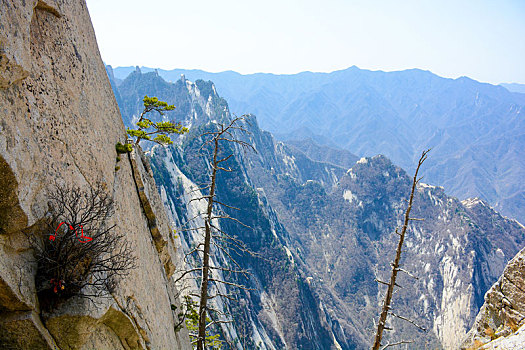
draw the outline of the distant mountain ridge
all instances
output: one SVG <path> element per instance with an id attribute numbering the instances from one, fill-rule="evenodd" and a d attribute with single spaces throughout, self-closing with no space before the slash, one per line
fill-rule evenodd
<path id="1" fill-rule="evenodd" d="M 520 93 L 525 94 L 525 84 L 511 83 L 501 83 L 503 84 L 499 84 L 504 87 L 508 90 L 512 92 Z"/>
<path id="2" fill-rule="evenodd" d="M 429 72 L 416 69 L 396 72 L 369 71 L 351 67 L 345 70 L 328 73 L 305 72 L 292 75 L 259 74 L 243 75 L 233 72 L 212 73 L 196 70 L 158 70 L 158 74 L 167 80 L 176 81 L 182 73 L 189 79 L 213 80 L 220 94 L 228 101 L 231 111 L 237 114 L 250 113 L 257 115 L 261 127 L 289 139 L 295 135 L 308 135 L 321 144 L 331 143 L 360 156 L 383 154 L 410 172 L 421 149 L 432 148 L 432 156 L 429 160 L 425 182 L 444 186 L 450 194 L 460 198 L 479 197 L 487 201 L 499 211 L 522 222 L 525 218 L 525 160 L 523 153 L 525 146 L 525 94 L 510 92 L 504 87 L 481 83 L 468 78 L 446 79 Z M 123 78 L 135 67 L 114 68 L 115 78 Z M 154 69 L 141 68 L 145 73 Z"/>

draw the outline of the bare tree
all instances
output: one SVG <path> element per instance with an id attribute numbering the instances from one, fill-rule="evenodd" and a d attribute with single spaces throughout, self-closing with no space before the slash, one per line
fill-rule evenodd
<path id="1" fill-rule="evenodd" d="M 237 138 L 238 133 L 245 133 L 249 132 L 240 124 L 245 120 L 244 116 L 234 118 L 227 123 L 218 123 L 213 126 L 216 130 L 206 132 L 200 135 L 204 140 L 201 150 L 211 150 L 209 164 L 210 172 L 209 183 L 198 189 L 206 194 L 191 200 L 206 201 L 206 211 L 203 216 L 204 226 L 185 230 L 198 230 L 204 233 L 204 240 L 198 244 L 185 255 L 185 259 L 197 253 L 200 261 L 200 266 L 189 268 L 177 278 L 177 282 L 188 275 L 200 272 L 200 292 L 195 296 L 199 299 L 197 333 L 193 334 L 194 340 L 198 350 L 204 350 L 208 341 L 212 336 L 207 335 L 207 329 L 213 325 L 234 322 L 230 320 L 216 319 L 227 314 L 222 310 L 215 310 L 211 308 L 208 301 L 216 297 L 220 297 L 230 300 L 235 300 L 235 295 L 221 292 L 217 285 L 221 284 L 229 288 L 250 289 L 245 286 L 234 281 L 221 279 L 220 276 L 226 274 L 240 274 L 248 278 L 249 272 L 240 265 L 233 256 L 232 251 L 254 255 L 243 242 L 236 237 L 224 231 L 217 222 L 224 219 L 231 220 L 247 228 L 251 228 L 227 214 L 221 208 L 236 210 L 240 209 L 224 203 L 217 199 L 217 180 L 219 172 L 233 172 L 226 164 L 234 155 L 235 145 L 245 150 L 255 151 L 254 147 L 250 144 Z M 209 261 L 213 251 L 227 258 L 233 264 L 230 266 L 212 266 Z M 210 288 L 212 284 L 216 286 L 212 292 Z M 230 150 L 229 154 L 224 152 Z"/>
<path id="2" fill-rule="evenodd" d="M 102 183 L 97 183 L 86 191 L 77 186 L 69 187 L 55 184 L 55 190 L 48 194 L 48 213 L 35 233 L 28 236 L 35 252 L 37 265 L 36 284 L 40 302 L 49 308 L 55 307 L 59 302 L 74 296 L 86 297 L 92 301 L 97 297 L 109 294 L 113 289 L 118 278 L 127 275 L 135 266 L 136 259 L 132 253 L 132 247 L 125 239 L 125 234 L 114 232 L 115 225 L 109 225 L 108 221 L 113 212 L 113 200 L 105 190 Z"/>
<path id="3" fill-rule="evenodd" d="M 404 272 L 410 275 L 407 271 L 403 270 L 400 266 L 401 255 L 407 229 L 410 221 L 421 221 L 422 219 L 411 218 L 410 213 L 412 208 L 414 195 L 417 184 L 420 182 L 421 178 L 418 178 L 418 173 L 421 166 L 427 158 L 427 155 L 430 150 L 422 151 L 422 154 L 420 158 L 413 178 L 411 191 L 407 208 L 405 212 L 404 223 L 400 233 L 397 228 L 395 232 L 399 237 L 395 259 L 391 264 L 392 270 L 389 283 L 383 281 L 377 280 L 377 282 L 388 286 L 378 324 L 374 342 L 372 349 L 375 350 L 379 350 L 382 345 L 381 343 L 384 329 L 388 329 L 386 326 L 386 321 L 389 314 L 412 324 L 421 330 L 425 330 L 425 329 L 406 317 L 400 316 L 390 311 L 392 298 L 394 292 L 394 288 L 397 286 L 396 281 L 398 272 Z M 414 341 L 401 341 L 399 342 L 391 343 L 384 345 L 382 349 L 392 346 L 411 343 Z"/>

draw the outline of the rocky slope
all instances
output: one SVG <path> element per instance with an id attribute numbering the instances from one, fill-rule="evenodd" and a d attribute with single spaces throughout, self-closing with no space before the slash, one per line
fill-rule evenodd
<path id="1" fill-rule="evenodd" d="M 306 72 L 290 75 L 257 74 L 243 75 L 233 72 L 211 73 L 195 70 L 158 71 L 166 80 L 176 81 L 182 72 L 190 79 L 214 80 L 222 96 L 227 99 L 233 112 L 238 113 L 249 111 L 257 115 L 263 128 L 287 138 L 314 136 L 321 142 L 329 141 L 360 156 L 385 155 L 403 168 L 412 171 L 422 149 L 433 148 L 433 157 L 428 160 L 426 182 L 444 186 L 449 193 L 462 199 L 477 197 L 489 202 L 499 211 L 519 221 L 525 221 L 525 186 L 521 179 L 525 177 L 525 166 L 520 151 L 524 146 L 524 118 L 525 94 L 512 93 L 503 87 L 480 83 L 469 78 L 447 79 L 418 69 L 396 72 L 370 71 L 352 67 L 344 70 L 327 73 Z M 122 79 L 132 68 L 115 68 L 115 74 Z"/>
<path id="2" fill-rule="evenodd" d="M 404 171 L 394 166 L 384 156 L 361 159 L 331 186 L 324 182 L 291 176 L 274 165 L 275 173 L 264 172 L 264 164 L 258 161 L 261 157 L 246 162 L 249 176 L 257 187 L 263 188 L 270 205 L 278 214 L 278 218 L 290 234 L 288 246 L 303 269 L 302 273 L 319 296 L 338 343 L 344 348 L 362 347 L 369 342 L 373 331 L 372 318 L 377 315 L 382 289 L 377 287 L 374 277 L 385 280 L 388 275 L 386 270 L 394 250 L 392 236 L 405 207 L 404 201 L 409 191 L 409 179 Z M 425 222 L 412 225 L 407 243 L 407 251 L 404 259 L 407 269 L 419 277 L 417 282 L 405 278 L 400 284 L 411 287 L 399 291 L 396 309 L 401 313 L 421 322 L 431 331 L 426 334 L 414 333 L 415 329 L 396 322 L 393 339 L 399 338 L 399 334 L 417 339 L 416 348 L 429 344 L 453 348 L 469 328 L 476 313 L 483 301 L 483 294 L 499 276 L 505 264 L 525 243 L 525 231 L 517 222 L 503 218 L 482 201 L 477 199 L 461 202 L 445 195 L 443 189 L 423 184 L 418 189 L 414 217 L 424 218 Z M 272 144 L 255 143 L 260 153 L 271 152 Z"/>
<path id="3" fill-rule="evenodd" d="M 176 291 L 171 276 L 178 261 L 170 235 L 171 230 L 153 179 L 138 150 L 120 162 L 120 170 L 116 171 L 115 143 L 126 141 L 125 130 L 98 49 L 85 1 L 27 0 L 19 2 L 0 1 L 0 108 L 2 115 L 0 122 L 0 347 L 4 349 L 191 349 L 186 330 L 175 332 L 176 316 L 171 309 L 172 304 L 177 305 Z M 35 260 L 27 239 L 47 211 L 46 193 L 53 183 L 89 187 L 99 180 L 103 183 L 115 202 L 115 211 L 110 220 L 117 225 L 116 231 L 124 233 L 138 259 L 138 267 L 119 283 L 111 297 L 95 299 L 92 304 L 84 299 L 72 298 L 53 311 L 43 312 L 40 308 L 35 288 Z M 137 189 L 139 183 L 143 184 L 140 199 Z M 151 224 L 151 218 L 155 218 L 156 226 Z"/>
<path id="4" fill-rule="evenodd" d="M 249 260 L 244 260 L 258 276 L 254 286 L 260 296 L 254 299 L 247 309 L 258 310 L 257 315 L 247 316 L 254 331 L 248 335 L 270 349 L 284 343 L 289 349 L 308 342 L 314 348 L 322 348 L 315 330 L 327 327 L 332 346 L 348 349 L 368 347 L 373 334 L 373 317 L 378 315 L 382 291 L 373 278 L 385 279 L 393 250 L 393 232 L 400 222 L 409 190 L 410 180 L 407 174 L 383 156 L 362 159 L 348 169 L 348 156 L 321 157 L 317 147 L 298 144 L 291 146 L 275 141 L 270 133 L 262 131 L 251 116 L 246 126 L 251 133 L 243 138 L 257 149 L 256 155 L 236 150 L 233 166 L 238 172 L 222 181 L 224 201 L 246 209 L 235 215 L 257 228 L 256 234 L 234 227 L 228 227 L 257 249 L 261 249 L 270 236 L 275 242 L 264 252 L 272 257 L 272 263 L 267 268 Z M 417 332 L 411 325 L 393 321 L 396 331 L 389 336 L 391 340 L 416 338 L 414 348 L 433 347 L 455 348 L 472 325 L 476 314 L 483 303 L 483 295 L 501 274 L 507 261 L 525 244 L 525 229 L 515 221 L 504 218 L 482 200 L 474 199 L 461 202 L 446 195 L 443 188 L 422 184 L 418 187 L 414 216 L 426 219 L 410 226 L 404 260 L 405 267 L 420 278 L 416 282 L 404 276 L 399 284 L 411 286 L 396 293 L 395 310 L 417 321 L 429 330 L 425 333 Z M 196 155 L 195 135 L 180 140 L 177 148 L 155 149 L 152 153 L 152 164 L 165 204 L 169 207 L 173 220 L 180 224 L 198 210 L 189 206 L 180 206 L 181 198 L 188 198 L 190 186 L 203 182 L 205 165 Z M 164 98 L 171 96 L 190 107 L 188 115 L 178 114 L 188 123 L 204 126 L 206 122 L 228 117 L 228 111 L 224 101 L 217 96 L 213 85 L 201 81 L 194 84 L 184 79 L 171 84 L 164 82 L 154 73 L 137 73 L 133 76 L 134 86 L 125 80 L 119 86 L 119 93 L 123 98 L 144 93 L 156 94 Z M 302 344 L 296 335 L 286 334 L 286 330 L 298 328 L 297 320 L 286 312 L 282 301 L 294 308 L 301 299 L 299 330 L 308 341 Z M 283 261 L 290 261 L 291 266 L 285 275 L 278 272 Z M 142 91 L 141 78 L 151 87 L 159 86 L 163 89 Z M 190 246 L 195 238 L 182 235 L 182 245 Z M 315 161 L 304 154 L 298 146 L 320 161 Z M 124 120 L 132 120 L 135 110 Z M 264 319 L 278 320 L 269 325 Z M 252 335 L 267 333 L 268 338 Z M 305 327 L 305 320 L 309 320 L 311 327 Z M 175 97 L 175 90 L 182 94 Z"/>
<path id="5" fill-rule="evenodd" d="M 502 275 L 498 280 L 485 295 L 485 301 L 473 325 L 460 349 L 522 349 L 525 345 L 525 249 L 523 249 L 508 263 Z"/>

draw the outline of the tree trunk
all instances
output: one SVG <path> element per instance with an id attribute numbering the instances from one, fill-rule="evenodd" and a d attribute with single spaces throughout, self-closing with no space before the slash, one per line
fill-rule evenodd
<path id="1" fill-rule="evenodd" d="M 215 146 L 213 158 L 213 165 L 210 190 L 205 221 L 205 234 L 202 269 L 202 275 L 199 310 L 199 325 L 197 343 L 197 350 L 205 350 L 206 332 L 206 323 L 207 305 L 208 293 L 209 271 L 209 259 L 211 236 L 211 225 L 214 196 L 216 181 L 217 167 L 218 141 L 216 137 L 214 146 Z"/>
<path id="2" fill-rule="evenodd" d="M 417 178 L 420 167 L 426 158 L 427 151 L 423 152 L 418 164 L 412 183 L 412 187 L 408 207 L 405 213 L 404 223 L 400 234 L 399 235 L 399 240 L 396 252 L 396 256 L 392 266 L 392 271 L 388 288 L 384 301 L 382 310 L 378 324 L 374 344 L 372 348 L 374 350 L 379 350 L 381 343 L 383 332 L 386 325 L 386 321 L 390 307 L 393 293 L 396 282 L 397 274 L 399 270 L 399 266 L 403 244 L 404 243 L 405 235 L 410 219 L 410 213 L 412 206 L 414 194 L 418 180 Z"/>

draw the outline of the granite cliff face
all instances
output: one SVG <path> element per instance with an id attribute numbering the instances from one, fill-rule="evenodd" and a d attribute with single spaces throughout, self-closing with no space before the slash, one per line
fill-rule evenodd
<path id="1" fill-rule="evenodd" d="M 323 348 L 315 329 L 326 330 L 332 347 L 345 349 L 368 348 L 374 331 L 373 319 L 378 313 L 383 291 L 373 278 L 386 279 L 390 259 L 394 251 L 393 238 L 395 227 L 399 226 L 410 184 L 409 176 L 383 156 L 364 158 L 347 168 L 351 158 L 348 154 L 329 155 L 327 151 L 319 152 L 319 147 L 300 144 L 288 145 L 274 140 L 271 134 L 260 129 L 254 117 L 249 117 L 246 126 L 251 133 L 241 137 L 258 149 L 256 155 L 235 150 L 233 167 L 238 172 L 222 181 L 224 202 L 243 208 L 238 218 L 257 228 L 256 232 L 244 232 L 236 227 L 229 227 L 255 247 L 271 246 L 264 253 L 273 257 L 273 263 L 265 267 L 254 261 L 244 261 L 260 276 L 253 288 L 257 290 L 245 309 L 252 313 L 247 319 L 253 331 L 245 334 L 254 343 L 270 349 L 284 345 L 288 348 Z M 474 199 L 463 201 L 447 196 L 443 188 L 422 184 L 418 188 L 413 215 L 426 220 L 410 225 L 403 262 L 405 267 L 420 278 L 416 282 L 405 275 L 399 283 L 410 287 L 397 291 L 394 308 L 401 314 L 419 321 L 429 332 L 421 333 L 410 325 L 393 320 L 396 331 L 390 333 L 391 340 L 416 338 L 415 349 L 427 347 L 456 348 L 472 325 L 476 314 L 483 303 L 483 295 L 500 276 L 506 264 L 525 244 L 525 231 L 519 223 L 501 216 L 482 200 Z M 194 129 L 195 134 L 185 136 L 175 148 L 155 149 L 151 152 L 152 167 L 164 201 L 177 225 L 198 212 L 198 208 L 186 205 L 193 187 L 204 180 L 204 163 L 194 157 L 198 147 L 194 138 L 200 130 Z M 125 80 L 119 84 L 119 92 L 123 99 L 141 95 L 141 78 L 150 86 L 163 87 L 152 92 L 172 103 L 182 102 L 188 107 L 186 116 L 180 111 L 176 119 L 204 127 L 206 123 L 229 116 L 227 107 L 210 82 L 190 83 L 184 79 L 168 84 L 154 73 L 141 74 L 137 71 L 133 76 L 133 85 Z M 298 328 L 308 342 L 304 343 L 289 331 Z M 183 249 L 197 238 L 181 235 Z M 287 274 L 279 274 L 283 261 L 290 261 Z M 282 301 L 293 310 L 303 310 L 295 316 L 283 306 Z M 123 118 L 132 121 L 136 108 Z M 295 278 L 297 283 L 290 283 L 290 277 Z"/>
<path id="2" fill-rule="evenodd" d="M 525 345 L 525 249 L 523 249 L 508 263 L 502 275 L 498 280 L 485 295 L 485 302 L 481 308 L 472 328 L 461 346 L 461 349 L 500 349 L 515 350 L 522 349 Z"/>
<path id="3" fill-rule="evenodd" d="M 115 171 L 116 159 L 115 144 L 126 140 L 125 130 L 98 49 L 85 2 L 24 0 L 0 2 L 0 140 L 0 347 L 10 349 L 164 349 L 168 348 L 191 349 L 186 331 L 174 332 L 175 316 L 170 306 L 179 304 L 171 278 L 177 259 L 170 235 L 171 230 L 151 174 L 138 149 L 120 162 L 120 170 Z M 49 314 L 41 311 L 35 289 L 35 259 L 26 238 L 47 212 L 46 193 L 54 182 L 85 187 L 93 185 L 97 181 L 102 181 L 115 202 L 115 212 L 111 219 L 130 242 L 138 259 L 138 267 L 125 279 L 121 280 L 111 297 L 97 300 L 95 304 L 74 297 Z"/>

